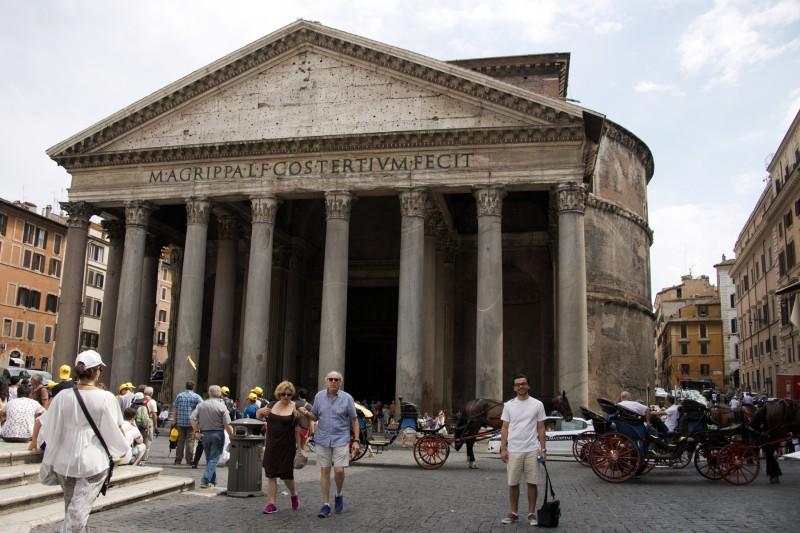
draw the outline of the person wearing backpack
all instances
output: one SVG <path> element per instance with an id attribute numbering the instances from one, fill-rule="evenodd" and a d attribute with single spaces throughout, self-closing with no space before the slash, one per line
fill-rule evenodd
<path id="1" fill-rule="evenodd" d="M 146 455 L 149 448 L 151 439 L 147 439 L 148 430 L 150 425 L 151 419 L 149 410 L 147 406 L 145 397 L 142 392 L 136 392 L 130 407 L 135 410 L 135 417 L 134 422 L 142 437 L 145 445 L 146 446 L 144 454 Z M 140 462 L 146 460 L 143 456 Z"/>

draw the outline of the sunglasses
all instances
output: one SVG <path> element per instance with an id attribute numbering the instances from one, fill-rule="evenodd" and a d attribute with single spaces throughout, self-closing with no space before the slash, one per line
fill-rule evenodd
<path id="1" fill-rule="evenodd" d="M 337 382 L 341 381 L 340 380 L 340 378 L 327 378 L 328 381 Z"/>
<path id="2" fill-rule="evenodd" d="M 292 397 L 293 395 L 293 393 L 289 392 L 286 392 L 279 394 L 279 396 L 284 397 Z"/>

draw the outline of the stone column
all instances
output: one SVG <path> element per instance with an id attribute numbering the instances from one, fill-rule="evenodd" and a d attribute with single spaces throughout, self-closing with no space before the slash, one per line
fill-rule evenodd
<path id="1" fill-rule="evenodd" d="M 53 355 L 53 364 L 52 368 L 56 369 L 63 364 L 73 365 L 79 345 L 80 321 L 81 316 L 87 241 L 89 220 L 92 214 L 92 207 L 86 202 L 62 202 L 60 207 L 70 215 L 67 222 L 68 227 L 64 253 L 64 262 L 61 281 L 61 291 L 58 309 L 57 326 L 57 335 Z"/>
<path id="2" fill-rule="evenodd" d="M 574 183 L 568 183 L 557 187 L 555 191 L 558 208 L 558 258 L 557 291 L 557 330 L 558 390 L 565 390 L 572 405 L 588 405 L 588 359 L 587 336 L 587 296 L 584 221 L 586 191 L 584 186 Z"/>
<path id="3" fill-rule="evenodd" d="M 258 385 L 266 384 L 267 353 L 267 340 L 269 332 L 269 318 L 274 222 L 280 202 L 273 196 L 251 198 L 252 218 L 252 230 L 247 278 L 246 307 L 244 318 L 244 330 L 241 353 L 239 383 L 239 397 L 244 406 L 248 391 Z"/>
<path id="4" fill-rule="evenodd" d="M 145 252 L 141 276 L 140 305 L 140 316 L 137 340 L 136 356 L 132 378 L 133 383 L 137 385 L 148 382 L 152 369 L 154 324 L 155 320 L 158 273 L 158 269 L 162 245 L 161 241 L 152 236 L 148 236 L 145 245 Z"/>
<path id="5" fill-rule="evenodd" d="M 233 355 L 234 313 L 239 226 L 235 218 L 223 210 L 215 210 L 218 236 L 216 269 L 210 343 L 208 379 L 209 385 L 231 386 Z"/>
<path id="6" fill-rule="evenodd" d="M 196 383 L 198 374 L 196 367 L 199 360 L 200 343 L 202 320 L 208 225 L 210 214 L 210 202 L 206 199 L 191 198 L 186 201 L 187 225 L 181 279 L 181 287 L 178 311 L 173 374 L 173 398 L 185 388 L 185 382 L 190 380 Z M 194 366 L 188 361 L 190 356 Z"/>
<path id="7" fill-rule="evenodd" d="M 324 380 L 326 374 L 334 369 L 344 375 L 347 307 L 349 226 L 352 197 L 348 191 L 333 191 L 325 193 L 326 215 L 327 215 L 320 330 L 320 341 L 318 371 L 318 387 L 320 391 L 326 387 Z"/>
<path id="8" fill-rule="evenodd" d="M 424 232 L 427 192 L 423 189 L 414 189 L 400 192 L 401 224 L 398 310 L 396 377 L 396 389 L 395 396 L 419 404 L 422 398 L 422 374 L 423 312 L 424 240 Z M 400 409 L 399 402 L 396 409 Z"/>
<path id="9" fill-rule="evenodd" d="M 437 395 L 441 390 L 436 382 L 436 368 L 440 361 L 437 357 L 436 344 L 437 325 L 436 320 L 437 311 L 436 306 L 437 291 L 436 276 L 436 223 L 434 211 L 429 203 L 425 226 L 424 237 L 423 282 L 422 339 L 422 401 L 419 407 L 424 411 L 430 411 L 438 408 Z"/>
<path id="10" fill-rule="evenodd" d="M 102 222 L 103 227 L 109 242 L 105 280 L 103 290 L 103 302 L 98 346 L 98 350 L 101 355 L 106 366 L 103 381 L 107 381 L 111 375 L 113 363 L 113 355 L 114 335 L 118 302 L 119 288 L 123 254 L 123 244 L 125 232 L 125 227 L 122 221 L 109 219 Z"/>
<path id="11" fill-rule="evenodd" d="M 455 324 L 455 264 L 458 253 L 457 244 L 451 241 L 445 246 L 444 261 L 444 285 L 442 289 L 444 293 L 444 324 L 443 333 L 444 337 L 443 378 L 443 391 L 444 407 L 449 417 L 455 413 L 453 397 L 454 389 L 454 364 Z"/>
<path id="12" fill-rule="evenodd" d="M 113 348 L 114 356 L 114 364 L 108 385 L 109 390 L 114 390 L 121 383 L 133 380 L 140 315 L 140 288 L 145 249 L 146 229 L 153 206 L 145 202 L 128 202 L 125 209 L 126 219 L 125 241 L 120 280 Z"/>
<path id="13" fill-rule="evenodd" d="M 503 397 L 503 292 L 502 272 L 503 268 L 502 255 L 502 199 L 506 193 L 500 188 L 488 187 L 476 190 L 474 194 L 477 202 L 478 227 L 477 248 L 477 274 L 476 361 L 476 394 L 478 398 L 487 398 L 501 401 Z"/>

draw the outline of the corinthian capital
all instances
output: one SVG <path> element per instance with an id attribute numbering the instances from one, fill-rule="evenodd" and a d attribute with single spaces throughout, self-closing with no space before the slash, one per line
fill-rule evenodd
<path id="1" fill-rule="evenodd" d="M 476 199 L 477 213 L 477 217 L 486 216 L 493 216 L 502 217 L 502 201 L 506 194 L 505 190 L 500 187 L 487 187 L 475 190 L 473 194 Z"/>
<path id="2" fill-rule="evenodd" d="M 87 228 L 91 217 L 93 213 L 93 209 L 92 205 L 86 202 L 59 202 L 62 210 L 66 211 L 69 216 L 67 223 L 68 227 Z"/>
<path id="3" fill-rule="evenodd" d="M 187 224 L 200 224 L 207 225 L 209 221 L 211 210 L 211 203 L 207 199 L 201 198 L 190 198 L 186 200 Z"/>
<path id="4" fill-rule="evenodd" d="M 330 191 L 325 193 L 326 214 L 328 219 L 342 219 L 349 220 L 351 211 L 352 197 L 348 191 Z"/>
<path id="5" fill-rule="evenodd" d="M 277 212 L 280 202 L 275 196 L 264 196 L 262 197 L 251 197 L 252 223 L 265 223 L 274 224 Z"/>
<path id="6" fill-rule="evenodd" d="M 559 213 L 572 212 L 584 214 L 586 198 L 586 189 L 584 185 L 573 182 L 561 185 L 556 188 L 558 211 Z"/>
<path id="7" fill-rule="evenodd" d="M 150 215 L 154 207 L 149 202 L 139 201 L 130 201 L 125 204 L 126 227 L 131 226 L 140 226 L 145 227 L 148 223 Z"/>
<path id="8" fill-rule="evenodd" d="M 428 194 L 425 189 L 412 189 L 399 192 L 401 213 L 402 216 L 419 217 L 424 218 L 426 214 Z"/>
<path id="9" fill-rule="evenodd" d="M 101 223 L 106 237 L 109 239 L 111 246 L 121 246 L 124 240 L 125 230 L 125 225 L 121 220 L 115 219 L 104 219 Z"/>
<path id="10" fill-rule="evenodd" d="M 214 213 L 217 223 L 217 235 L 219 240 L 234 240 L 238 238 L 240 228 L 236 217 L 224 210 L 215 208 Z"/>

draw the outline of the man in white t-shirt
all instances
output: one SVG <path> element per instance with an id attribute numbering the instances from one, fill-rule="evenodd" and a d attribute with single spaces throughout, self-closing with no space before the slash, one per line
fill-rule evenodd
<path id="1" fill-rule="evenodd" d="M 520 483 L 524 471 L 527 484 L 528 510 L 527 518 L 529 525 L 537 525 L 536 516 L 537 487 L 539 467 L 536 460 L 540 456 L 544 462 L 546 455 L 546 435 L 544 422 L 546 415 L 542 402 L 528 395 L 529 385 L 527 377 L 523 375 L 518 375 L 512 380 L 516 397 L 505 403 L 501 418 L 502 422 L 500 455 L 503 462 L 507 464 L 507 475 L 509 490 L 509 514 L 502 520 L 502 524 L 511 524 L 518 520 L 518 501 L 520 493 Z"/>

